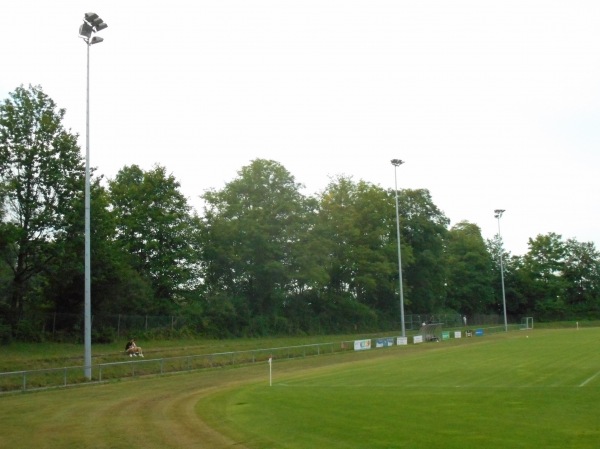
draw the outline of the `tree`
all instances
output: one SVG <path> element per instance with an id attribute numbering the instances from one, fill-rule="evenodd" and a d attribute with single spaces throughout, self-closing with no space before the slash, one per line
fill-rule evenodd
<path id="1" fill-rule="evenodd" d="M 490 311 L 494 303 L 494 292 L 492 286 L 492 260 L 478 226 L 472 223 L 462 221 L 452 227 L 448 233 L 446 250 L 447 270 L 447 305 L 454 310 L 462 314 L 472 315 L 476 313 L 484 313 Z M 496 308 L 493 312 L 499 312 Z"/>
<path id="2" fill-rule="evenodd" d="M 113 180 L 109 180 L 109 198 L 115 215 L 116 229 L 116 240 L 120 248 L 129 254 L 131 266 L 145 279 L 151 283 L 155 301 L 150 311 L 156 313 L 168 313 L 176 303 L 184 301 L 191 290 L 197 286 L 198 278 L 198 262 L 197 234 L 199 227 L 199 221 L 196 215 L 191 213 L 191 208 L 180 190 L 180 185 L 172 175 L 168 175 L 164 167 L 157 165 L 151 170 L 145 172 L 136 165 L 121 168 Z"/>
<path id="3" fill-rule="evenodd" d="M 522 270 L 523 283 L 527 288 L 527 295 L 532 299 L 536 312 L 542 317 L 555 319 L 564 317 L 567 312 L 566 301 L 566 291 L 567 285 L 564 277 L 567 248 L 562 236 L 555 233 L 550 233 L 545 235 L 539 235 L 534 239 L 530 238 L 528 244 L 529 248 L 528 253 L 524 256 Z"/>
<path id="4" fill-rule="evenodd" d="M 578 316 L 589 315 L 597 318 L 600 311 L 600 253 L 597 251 L 593 242 L 582 243 L 570 238 L 566 243 L 566 253 L 563 276 L 566 283 L 565 298 L 572 313 Z"/>
<path id="5" fill-rule="evenodd" d="M 115 214 L 111 211 L 108 191 L 100 185 L 101 178 L 92 178 L 91 187 L 91 271 L 91 296 L 92 314 L 109 313 L 136 313 L 152 309 L 153 292 L 149 281 L 133 269 L 129 257 L 116 240 L 116 227 Z M 83 316 L 83 296 L 84 274 L 82 268 L 84 257 L 84 201 L 83 192 L 75 198 L 69 223 L 60 239 L 62 249 L 53 264 L 46 267 L 47 279 L 46 296 L 54 306 L 54 311 L 60 314 L 70 314 L 77 313 Z M 64 323 L 56 323 L 58 328 L 68 326 L 68 320 Z"/>
<path id="6" fill-rule="evenodd" d="M 397 281 L 396 238 L 391 239 L 390 230 L 395 222 L 392 218 L 393 205 L 385 190 L 364 181 L 354 182 L 351 178 L 340 176 L 329 184 L 320 196 L 319 220 L 316 229 L 327 243 L 328 256 L 326 263 L 329 280 L 323 293 L 328 296 L 328 300 L 353 300 L 366 306 L 373 312 L 377 311 L 383 319 L 397 321 L 398 317 L 395 296 Z"/>
<path id="7" fill-rule="evenodd" d="M 507 315 L 516 317 L 529 315 L 533 312 L 534 308 L 533 304 L 525 293 L 527 289 L 524 286 L 528 283 L 523 277 L 523 257 L 512 255 L 504 250 L 501 237 L 498 234 L 492 239 L 487 240 L 486 245 L 487 249 L 492 261 L 492 286 L 494 293 L 495 303 L 495 308 L 490 304 L 490 312 L 503 313 L 502 294 L 502 269 L 503 271 Z M 500 255 L 502 255 L 502 268 L 500 262 Z"/>
<path id="8" fill-rule="evenodd" d="M 448 219 L 433 202 L 430 192 L 426 189 L 404 189 L 399 194 L 399 204 L 401 231 L 401 246 L 409 248 L 414 259 L 406 261 L 403 257 L 402 263 L 407 285 L 407 299 L 408 309 L 415 313 L 432 313 L 440 310 L 443 306 L 445 287 L 444 244 L 449 223 Z"/>
<path id="9" fill-rule="evenodd" d="M 237 178 L 230 182 L 220 191 L 211 190 L 202 195 L 206 203 L 204 217 L 202 247 L 203 273 L 207 299 L 223 301 L 223 291 L 237 314 L 240 328 L 251 326 L 251 333 L 262 333 L 268 331 L 277 317 L 283 317 L 288 299 L 310 284 L 310 272 L 317 273 L 319 269 L 307 259 L 306 247 L 313 245 L 307 240 L 315 205 L 299 192 L 301 185 L 296 183 L 293 176 L 280 164 L 272 160 L 256 159 L 239 171 Z M 209 306 L 223 310 L 219 305 Z"/>
<path id="10" fill-rule="evenodd" d="M 4 259 L 12 271 L 9 305 L 11 321 L 13 325 L 21 318 L 27 300 L 31 303 L 40 298 L 33 288 L 37 276 L 53 261 L 61 250 L 58 243 L 68 224 L 66 218 L 72 205 L 72 200 L 83 189 L 84 167 L 77 142 L 77 136 L 64 129 L 62 122 L 65 113 L 65 109 L 58 109 L 54 101 L 45 94 L 39 86 L 25 88 L 21 86 L 11 93 L 0 107 L 0 187 L 6 213 L 4 227 L 5 246 Z"/>

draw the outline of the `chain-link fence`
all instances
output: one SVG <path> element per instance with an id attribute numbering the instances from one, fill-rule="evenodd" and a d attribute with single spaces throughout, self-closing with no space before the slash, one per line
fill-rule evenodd
<path id="1" fill-rule="evenodd" d="M 150 332 L 170 334 L 187 329 L 193 332 L 198 324 L 188 318 L 174 315 L 168 316 L 109 314 L 97 314 L 92 316 L 92 327 L 95 341 L 109 340 L 128 338 Z M 60 340 L 63 334 L 72 335 L 73 331 L 83 329 L 83 314 L 52 313 L 45 316 L 42 321 L 42 332 L 53 340 Z M 446 314 L 405 314 L 405 328 L 410 331 L 419 329 L 423 323 L 441 323 L 446 327 L 460 327 L 465 325 L 463 316 L 454 313 Z M 503 315 L 478 315 L 467 316 L 468 326 L 487 325 L 498 325 L 503 323 Z"/>

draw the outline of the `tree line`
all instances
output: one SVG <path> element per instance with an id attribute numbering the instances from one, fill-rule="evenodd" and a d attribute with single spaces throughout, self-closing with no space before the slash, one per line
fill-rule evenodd
<path id="1" fill-rule="evenodd" d="M 184 315 L 197 334 L 217 337 L 397 329 L 400 325 L 395 198 L 395 191 L 345 176 L 334 177 L 320 193 L 306 196 L 292 174 L 274 160 L 255 159 L 220 190 L 212 189 L 200 195 L 204 205 L 201 215 L 191 207 L 174 176 L 160 163 L 146 171 L 136 165 L 125 166 L 110 180 L 91 170 L 91 277 L 93 314 Z M 40 339 L 42 315 L 48 313 L 84 315 L 84 198 L 85 164 L 75 134 L 63 127 L 64 112 L 39 86 L 19 87 L 0 104 L 0 332 L 18 339 Z M 402 189 L 399 194 L 404 302 L 406 313 L 426 315 L 453 312 L 466 315 L 502 313 L 500 254 L 504 262 L 505 298 L 510 320 L 531 314 L 539 319 L 600 318 L 600 256 L 593 242 L 580 242 L 551 233 L 530 238 L 526 255 L 514 256 L 504 250 L 500 236 L 485 241 L 477 224 L 464 221 L 450 227 L 450 221 L 436 205 L 427 189 Z M 79 322 L 59 323 L 67 334 L 81 332 Z"/>

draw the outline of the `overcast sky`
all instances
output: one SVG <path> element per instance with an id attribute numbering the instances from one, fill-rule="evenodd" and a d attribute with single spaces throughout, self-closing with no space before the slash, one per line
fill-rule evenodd
<path id="1" fill-rule="evenodd" d="M 91 164 L 110 179 L 125 165 L 136 164 L 146 170 L 159 163 L 175 176 L 192 205 L 202 214 L 199 196 L 209 188 L 220 189 L 255 158 L 273 159 L 283 164 L 310 195 L 322 190 L 335 175 L 346 175 L 387 188 L 394 188 L 393 157 L 406 161 L 398 170 L 398 188 L 429 188 L 434 202 L 454 224 L 463 220 L 478 224 L 486 240 L 499 232 L 493 209 L 506 209 L 500 225 L 507 252 L 525 254 L 528 239 L 551 232 L 600 246 L 600 176 L 600 0 L 565 0 L 455 0 L 297 0 L 128 1 L 22 0 L 0 5 L 0 100 L 20 85 L 39 85 L 66 112 L 66 127 L 79 134 L 83 152 L 85 145 L 86 47 L 77 34 L 85 12 L 96 12 L 109 26 L 99 34 L 105 41 L 91 47 Z"/>

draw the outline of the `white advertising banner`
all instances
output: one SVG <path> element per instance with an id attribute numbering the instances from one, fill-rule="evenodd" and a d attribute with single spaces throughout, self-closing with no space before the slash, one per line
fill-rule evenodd
<path id="1" fill-rule="evenodd" d="M 408 337 L 397 337 L 397 345 L 407 345 L 408 343 Z"/>
<path id="2" fill-rule="evenodd" d="M 413 337 L 413 343 L 415 344 L 424 342 L 423 341 L 423 336 L 421 335 L 417 335 Z"/>
<path id="3" fill-rule="evenodd" d="M 375 344 L 377 349 L 378 348 L 390 347 L 394 345 L 394 341 L 393 338 L 389 337 L 387 338 L 383 338 L 377 339 Z"/>
<path id="4" fill-rule="evenodd" d="M 455 331 L 454 334 L 454 338 L 461 338 L 462 336 L 462 335 L 461 331 Z"/>
<path id="5" fill-rule="evenodd" d="M 354 349 L 355 351 L 372 349 L 371 348 L 371 342 L 370 338 L 365 340 L 358 340 L 354 341 Z"/>

